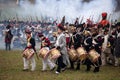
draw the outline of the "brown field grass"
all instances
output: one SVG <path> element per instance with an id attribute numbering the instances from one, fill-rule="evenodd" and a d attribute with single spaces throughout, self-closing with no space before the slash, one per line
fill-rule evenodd
<path id="1" fill-rule="evenodd" d="M 85 66 L 83 65 L 81 66 L 81 70 L 77 71 L 73 70 L 67 70 L 58 75 L 55 74 L 55 71 L 52 71 L 52 72 L 48 70 L 47 72 L 41 72 L 42 66 L 41 58 L 40 60 L 37 60 L 36 58 L 37 65 L 36 70 L 33 72 L 30 71 L 26 72 L 22 71 L 23 67 L 23 63 L 21 53 L 21 51 L 8 51 L 0 50 L 0 80 L 120 80 L 120 67 L 115 67 L 108 65 L 110 66 L 102 66 L 100 72 L 98 73 L 93 73 L 92 70 L 89 72 L 85 72 Z"/>

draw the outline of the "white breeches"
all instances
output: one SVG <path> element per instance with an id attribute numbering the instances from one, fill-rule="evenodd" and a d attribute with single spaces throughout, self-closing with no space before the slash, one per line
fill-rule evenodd
<path id="1" fill-rule="evenodd" d="M 119 66 L 120 62 L 119 63 L 119 58 L 115 57 L 114 56 L 115 62 L 115 66 Z"/>
<path id="2" fill-rule="evenodd" d="M 47 66 L 48 65 L 50 69 L 52 69 L 56 66 L 55 65 L 48 57 L 46 59 L 42 59 L 43 69 L 41 70 L 46 70 Z"/>
<path id="3" fill-rule="evenodd" d="M 36 66 L 36 64 L 34 56 L 29 59 L 29 60 L 23 57 L 24 67 L 24 69 L 29 69 L 29 61 L 31 64 L 31 71 L 34 71 Z"/>

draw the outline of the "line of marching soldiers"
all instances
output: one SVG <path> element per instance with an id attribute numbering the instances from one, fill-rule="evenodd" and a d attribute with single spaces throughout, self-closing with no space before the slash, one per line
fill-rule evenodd
<path id="1" fill-rule="evenodd" d="M 120 25 L 118 22 L 117 27 L 115 32 L 113 28 L 113 30 L 112 34 L 108 39 L 108 32 L 109 32 L 106 28 L 104 32 L 101 31 L 101 29 L 91 28 L 85 28 L 87 29 L 83 32 L 82 28 L 81 27 L 75 28 L 76 27 L 71 27 L 71 34 L 68 33 L 68 31 L 64 31 L 64 28 L 59 25 L 58 32 L 58 36 L 56 37 L 56 41 L 54 46 L 51 47 L 51 44 L 48 38 L 47 38 L 42 34 L 41 33 L 37 36 L 39 36 L 41 40 L 41 48 L 38 55 L 41 57 L 42 57 L 43 68 L 42 71 L 44 71 L 47 69 L 47 65 L 49 66 L 51 70 L 54 70 L 55 68 L 55 63 L 50 60 L 56 60 L 58 66 L 56 71 L 58 71 L 55 73 L 59 73 L 62 71 L 60 70 L 65 70 L 65 69 L 70 62 L 70 68 L 73 69 L 74 69 L 75 63 L 77 63 L 76 70 L 78 70 L 80 69 L 80 65 L 83 64 L 87 66 L 86 71 L 90 71 L 92 64 L 94 67 L 94 72 L 99 72 L 99 67 L 100 69 L 101 64 L 105 65 L 106 57 L 109 56 L 110 52 L 114 55 L 113 53 L 118 50 L 114 44 L 112 43 L 115 43 L 115 39 L 119 44 L 119 40 L 115 38 L 115 35 L 119 36 L 120 30 Z M 27 41 L 27 46 L 23 52 L 24 69 L 25 71 L 29 69 L 29 61 L 31 61 L 31 65 L 32 65 L 31 71 L 34 71 L 36 66 L 36 63 L 33 55 L 36 53 L 35 46 L 35 41 L 33 37 L 32 39 L 31 32 L 29 31 L 30 30 L 26 31 Z M 118 65 L 118 59 L 117 61 L 116 59 L 116 63 L 115 65 Z M 108 50 L 109 47 L 111 51 Z M 117 56 L 116 56 L 116 58 L 120 56 Z M 115 46 L 116 50 L 114 48 Z M 119 55 L 118 53 L 117 55 Z"/>
<path id="2" fill-rule="evenodd" d="M 41 47 L 39 53 L 37 54 L 36 55 L 41 57 L 42 59 L 43 66 L 42 71 L 46 71 L 47 67 L 47 64 L 50 68 L 50 70 L 54 70 L 56 67 L 55 63 L 57 64 L 57 68 L 55 73 L 58 74 L 62 71 L 64 71 L 69 64 L 70 66 L 71 67 L 69 68 L 74 69 L 75 63 L 77 63 L 76 69 L 79 70 L 81 64 L 85 64 L 87 68 L 86 67 L 86 71 L 90 71 L 92 64 L 94 67 L 94 71 L 92 72 L 99 72 L 100 68 L 100 66 L 105 64 L 106 60 L 105 57 L 109 55 L 103 53 L 110 53 L 110 52 L 114 53 L 115 52 L 117 53 L 118 48 L 115 47 L 116 49 L 113 48 L 115 39 L 119 44 L 119 38 L 116 40 L 116 36 L 119 37 L 120 30 L 120 24 L 118 23 L 116 28 L 111 30 L 110 31 L 110 27 L 106 25 L 107 26 L 103 27 L 97 26 L 97 28 L 93 27 L 89 27 L 89 25 L 86 26 L 85 24 L 79 25 L 77 25 L 77 29 L 75 26 L 71 25 L 70 26 L 69 25 L 70 29 L 65 30 L 64 26 L 61 24 L 60 23 L 57 27 L 57 36 L 56 33 L 54 35 L 56 38 L 54 45 L 52 47 L 48 38 L 45 37 L 42 33 L 38 34 L 41 40 Z M 31 33 L 32 32 L 28 30 L 28 32 L 26 29 L 27 42 L 27 46 L 23 52 L 23 56 L 24 68 L 25 71 L 29 69 L 29 61 L 31 61 L 31 67 L 32 65 L 31 71 L 34 71 L 36 66 L 36 63 L 33 55 L 36 53 L 35 46 L 35 41 L 33 37 L 32 39 Z M 116 63 L 118 63 L 118 56 L 116 56 Z M 109 37 L 109 32 L 112 32 L 112 35 L 110 36 Z M 53 59 L 56 62 L 52 62 Z M 111 47 L 109 52 L 109 47 Z M 119 47 L 119 46 L 120 45 L 116 46 Z"/>
<path id="3" fill-rule="evenodd" d="M 70 39 L 70 42 L 68 43 L 69 53 L 72 57 L 70 57 L 71 69 L 74 69 L 74 64 L 76 61 L 77 59 L 77 65 L 76 70 L 79 70 L 80 69 L 80 65 L 81 63 L 85 64 L 87 68 L 86 71 L 90 71 L 91 65 L 93 65 L 95 67 L 94 72 L 99 72 L 99 68 L 101 64 L 101 56 L 100 58 L 101 52 L 101 48 L 103 41 L 103 40 L 102 36 L 98 36 L 96 32 L 95 33 L 91 33 L 91 31 L 86 30 L 82 33 L 84 34 L 80 34 L 83 32 L 78 33 L 76 29 L 74 28 L 72 32 L 72 35 Z M 74 55 L 76 54 L 74 53 L 77 53 L 76 57 L 73 57 L 73 56 Z M 73 54 L 73 55 L 71 55 L 72 54 Z"/>

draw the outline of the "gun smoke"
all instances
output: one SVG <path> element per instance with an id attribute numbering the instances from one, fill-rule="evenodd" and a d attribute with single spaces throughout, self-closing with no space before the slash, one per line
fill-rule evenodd
<path id="1" fill-rule="evenodd" d="M 22 9 L 22 11 L 20 10 L 18 10 L 18 14 L 21 15 L 28 15 L 36 17 L 37 16 L 38 18 L 45 17 L 49 17 L 53 19 L 57 19 L 59 20 L 64 16 L 66 16 L 66 20 L 71 22 L 77 17 L 81 19 L 83 17 L 84 17 L 84 21 L 88 18 L 90 18 L 94 20 L 95 21 L 97 21 L 99 17 L 102 12 L 107 12 L 109 16 L 111 13 L 111 19 L 118 19 L 119 15 L 119 10 L 120 10 L 118 6 L 120 3 L 120 1 L 118 0 L 36 0 L 34 5 L 32 4 L 28 1 L 22 1 L 20 4 L 20 5 Z"/>

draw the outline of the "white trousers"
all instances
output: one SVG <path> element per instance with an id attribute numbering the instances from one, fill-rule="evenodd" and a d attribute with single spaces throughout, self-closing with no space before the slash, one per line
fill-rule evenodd
<path id="1" fill-rule="evenodd" d="M 31 66 L 31 71 L 34 71 L 36 66 L 36 64 L 34 56 L 32 56 L 29 60 L 23 57 L 24 69 L 29 69 L 29 61 L 31 64 L 30 63 Z"/>
<path id="2" fill-rule="evenodd" d="M 51 70 L 52 69 L 56 66 L 55 65 L 48 57 L 46 59 L 42 59 L 43 69 L 41 70 L 46 70 L 47 68 L 47 64 Z"/>
<path id="3" fill-rule="evenodd" d="M 101 54 L 102 65 L 104 65 L 102 66 L 106 65 L 107 61 L 107 57 L 105 53 L 103 51 Z"/>
<path id="4" fill-rule="evenodd" d="M 111 53 L 107 55 L 105 54 L 107 53 L 102 52 L 101 56 L 102 64 L 103 66 L 107 64 L 108 63 L 114 64 L 114 59 L 115 59 L 113 55 Z M 116 61 L 117 61 L 117 60 L 116 59 Z"/>
<path id="5" fill-rule="evenodd" d="M 115 62 L 115 66 L 119 66 L 120 62 L 119 63 L 119 58 L 115 57 L 114 56 Z"/>

